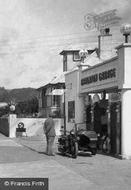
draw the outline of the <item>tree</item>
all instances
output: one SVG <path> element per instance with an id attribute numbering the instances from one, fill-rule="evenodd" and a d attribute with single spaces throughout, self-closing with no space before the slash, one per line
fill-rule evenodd
<path id="1" fill-rule="evenodd" d="M 33 97 L 33 98 L 26 101 L 20 102 L 16 105 L 16 113 L 19 114 L 27 114 L 25 115 L 33 114 L 38 112 L 38 99 L 35 97 Z"/>

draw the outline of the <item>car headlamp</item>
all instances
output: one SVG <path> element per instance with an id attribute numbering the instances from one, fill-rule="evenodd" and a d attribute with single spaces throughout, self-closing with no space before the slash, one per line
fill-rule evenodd
<path id="1" fill-rule="evenodd" d="M 76 133 L 73 131 L 71 131 L 70 134 L 74 135 Z"/>

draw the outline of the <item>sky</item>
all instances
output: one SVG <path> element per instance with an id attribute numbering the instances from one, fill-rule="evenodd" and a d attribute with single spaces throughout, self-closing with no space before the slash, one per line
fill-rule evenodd
<path id="1" fill-rule="evenodd" d="M 92 44 L 97 44 L 97 39 L 98 31 L 85 30 L 84 25 L 84 16 L 89 13 L 98 14 L 113 9 L 117 9 L 117 13 L 122 19 L 122 23 L 131 23 L 131 0 L 68 0 L 67 1 L 63 0 L 0 0 L 0 72 L 0 86 L 8 89 L 29 87 L 38 88 L 49 82 L 53 77 L 62 72 L 62 57 L 58 54 L 63 50 L 72 48 L 76 49 L 90 46 Z M 114 39 L 118 39 L 118 35 L 122 39 L 119 29 L 120 26 L 114 29 Z"/>

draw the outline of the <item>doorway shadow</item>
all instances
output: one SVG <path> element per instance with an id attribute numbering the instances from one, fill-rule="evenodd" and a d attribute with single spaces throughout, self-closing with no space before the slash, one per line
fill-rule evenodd
<path id="1" fill-rule="evenodd" d="M 92 157 L 92 155 L 88 152 L 78 152 L 78 156 L 85 157 Z M 62 156 L 70 158 L 73 157 L 69 154 L 63 154 L 59 152 L 57 152 L 56 155 Z"/>
<path id="2" fill-rule="evenodd" d="M 101 151 L 102 152 L 97 152 L 98 155 L 102 155 L 108 157 L 110 157 L 122 160 L 122 156 L 120 155 L 115 154 L 111 153 L 105 153 Z"/>

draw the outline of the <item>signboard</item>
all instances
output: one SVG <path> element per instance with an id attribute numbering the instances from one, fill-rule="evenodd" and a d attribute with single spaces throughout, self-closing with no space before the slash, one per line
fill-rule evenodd
<path id="1" fill-rule="evenodd" d="M 100 81 L 105 80 L 112 78 L 115 78 L 116 76 L 116 68 L 111 68 L 113 69 L 102 71 L 104 72 L 97 73 L 86 77 L 81 80 L 81 85 L 86 85 Z"/>
<path id="2" fill-rule="evenodd" d="M 117 10 L 116 9 L 112 9 L 114 10 L 110 10 L 99 14 L 92 13 L 88 13 L 90 14 L 85 15 L 84 20 L 85 20 L 85 24 L 84 26 L 86 30 L 89 30 L 96 29 L 100 31 L 104 28 L 118 24 L 119 24 L 119 23 L 121 19 L 121 18 L 116 15 Z"/>
<path id="3" fill-rule="evenodd" d="M 81 83 L 81 93 L 85 93 L 97 91 L 101 91 L 107 89 L 107 88 L 111 88 L 118 87 L 118 62 L 117 58 L 115 58 L 111 60 L 113 61 L 103 63 L 96 66 L 82 71 L 80 85 Z"/>

